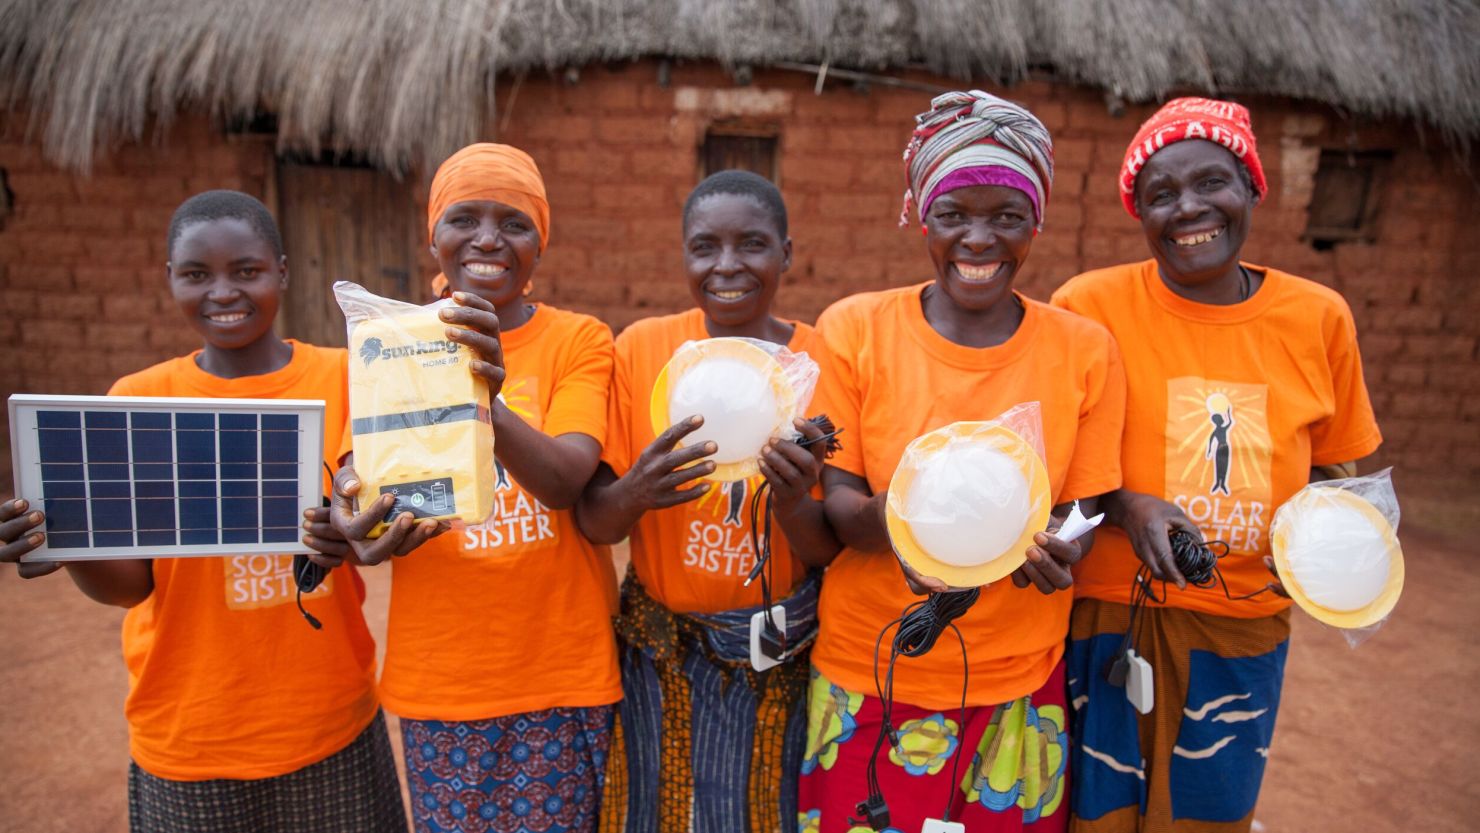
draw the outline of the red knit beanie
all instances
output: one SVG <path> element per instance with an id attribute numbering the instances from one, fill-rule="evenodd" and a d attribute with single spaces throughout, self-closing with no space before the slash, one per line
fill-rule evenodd
<path id="1" fill-rule="evenodd" d="M 1197 97 L 1186 97 L 1169 101 L 1142 125 L 1127 150 L 1121 167 L 1119 184 L 1124 206 L 1133 217 L 1139 218 L 1134 193 L 1137 176 L 1151 156 L 1168 145 L 1186 139 L 1202 139 L 1221 145 L 1232 153 L 1248 170 L 1254 187 L 1262 201 L 1267 192 L 1266 180 L 1257 152 L 1248 109 L 1236 103 Z"/>

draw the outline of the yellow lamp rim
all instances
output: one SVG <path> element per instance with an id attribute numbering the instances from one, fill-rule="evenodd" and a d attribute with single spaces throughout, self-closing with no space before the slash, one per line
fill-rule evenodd
<path id="1" fill-rule="evenodd" d="M 999 423 L 977 422 L 957 422 L 918 437 L 906 447 L 902 461 L 916 454 L 931 454 L 954 439 L 965 439 L 986 444 L 1018 461 L 1028 460 L 1028 470 L 1023 472 L 1030 491 L 1033 509 L 1018 540 L 1001 556 L 985 563 L 970 567 L 957 566 L 935 559 L 918 544 L 905 520 L 893 508 L 902 503 L 916 471 L 901 464 L 891 479 L 885 508 L 886 526 L 893 547 L 902 560 L 921 575 L 939 579 L 956 588 L 968 588 L 986 585 L 1008 576 L 1026 561 L 1026 550 L 1033 542 L 1033 535 L 1045 528 L 1052 508 L 1051 488 L 1046 467 L 1036 450 L 1017 432 Z"/>
<path id="2" fill-rule="evenodd" d="M 1350 611 L 1339 611 L 1324 607 L 1312 601 L 1298 583 L 1287 556 L 1291 532 L 1288 525 L 1276 525 L 1271 534 L 1271 552 L 1283 586 L 1293 601 L 1315 619 L 1329 625 L 1346 629 L 1367 627 L 1380 621 L 1390 613 L 1401 595 L 1404 579 L 1404 567 L 1402 551 L 1395 532 L 1388 520 L 1375 506 L 1351 491 L 1333 487 L 1310 487 L 1285 505 L 1324 502 L 1341 504 L 1358 512 L 1378 530 L 1389 549 L 1389 573 L 1383 589 L 1375 599 L 1364 607 Z"/>
<path id="3" fill-rule="evenodd" d="M 729 337 L 719 337 L 686 343 L 678 349 L 658 374 L 651 393 L 649 410 L 654 434 L 659 436 L 675 422 L 668 405 L 672 385 L 698 363 L 711 358 L 728 358 L 748 364 L 760 371 L 769 381 L 778 406 L 778 415 L 795 413 L 798 396 L 787 379 L 782 365 L 766 350 L 744 339 Z M 706 479 L 718 482 L 742 481 L 759 473 L 759 455 L 730 463 L 716 463 L 716 469 Z M 787 425 L 785 417 L 778 417 L 777 424 L 772 426 L 771 435 L 778 436 Z M 684 447 L 681 440 L 677 447 Z"/>

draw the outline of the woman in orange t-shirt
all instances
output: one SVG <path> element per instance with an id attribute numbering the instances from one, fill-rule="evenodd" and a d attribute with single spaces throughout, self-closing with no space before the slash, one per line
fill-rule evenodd
<path id="1" fill-rule="evenodd" d="M 784 203 L 776 186 L 751 172 L 723 171 L 704 179 L 689 196 L 683 214 L 684 260 L 696 309 L 634 323 L 618 337 L 610 424 L 602 462 L 578 509 L 579 524 L 594 541 L 616 542 L 630 534 L 632 571 L 624 582 L 620 623 L 624 693 L 601 829 L 634 833 L 697 829 L 763 833 L 792 825 L 796 809 L 796 763 L 802 743 L 801 705 L 806 683 L 806 650 L 814 633 L 818 577 L 805 568 L 825 564 L 839 548 L 812 492 L 824 449 L 778 439 L 762 452 L 759 475 L 719 487 L 696 480 L 714 470 L 712 442 L 675 450 L 676 443 L 700 424 L 687 418 L 655 437 L 649 412 L 650 395 L 659 372 L 684 342 L 714 337 L 748 337 L 802 351 L 811 346 L 811 327 L 772 316 L 771 304 L 792 255 Z M 749 523 L 761 483 L 769 483 L 779 534 L 770 538 L 772 580 L 786 617 L 788 651 L 785 663 L 760 674 L 751 669 L 749 652 L 751 616 L 762 609 L 762 584 L 743 585 L 757 558 Z M 798 419 L 797 429 L 806 437 L 822 437 L 819 427 Z"/>
<path id="2" fill-rule="evenodd" d="M 384 494 L 356 518 L 343 499 L 359 490 L 350 466 L 337 475 L 335 516 L 363 561 L 374 564 L 394 554 L 392 591 L 381 694 L 388 708 L 400 715 L 415 829 L 419 831 L 593 831 L 615 703 L 621 696 L 612 627 L 616 582 L 609 551 L 584 539 L 569 512 L 597 464 L 604 435 L 612 360 L 611 331 L 595 318 L 528 301 L 534 272 L 550 236 L 550 215 L 542 177 L 530 156 L 511 146 L 482 143 L 463 148 L 440 165 L 431 185 L 427 231 L 441 270 L 432 287 L 462 305 L 442 311 L 443 320 L 470 328 L 449 328 L 447 335 L 477 353 L 469 368 L 489 381 L 497 476 L 494 509 L 486 520 L 420 541 L 409 540 L 432 522 L 403 513 L 379 540 L 363 537 L 389 509 L 393 498 Z"/>
<path id="3" fill-rule="evenodd" d="M 151 833 L 402 832 L 405 818 L 390 743 L 374 690 L 375 649 L 361 611 L 365 588 L 353 567 L 331 571 L 316 590 L 302 595 L 302 605 L 323 627 L 312 631 L 295 606 L 292 555 L 67 561 L 66 570 L 84 594 L 102 603 L 128 608 L 123 627 L 123 650 L 130 680 L 125 709 L 130 731 L 129 816 L 131 829 Z M 110 396 L 323 399 L 326 465 L 336 462 L 348 415 L 346 352 L 278 338 L 271 329 L 289 279 L 279 231 L 268 210 L 254 197 L 232 191 L 209 191 L 187 199 L 176 211 L 169 226 L 167 276 L 172 297 L 205 342 L 203 349 L 121 378 L 109 391 Z M 0 509 L 0 560 L 12 561 L 42 542 L 44 515 L 13 500 Z M 330 525 L 326 508 L 305 509 L 305 543 L 320 550 L 320 566 L 337 567 L 349 548 Z M 26 564 L 22 575 L 53 571 L 57 565 Z"/>
<path id="4" fill-rule="evenodd" d="M 1102 501 L 1108 515 L 1094 556 L 1078 565 L 1069 657 L 1074 719 L 1074 829 L 1084 831 L 1228 831 L 1249 830 L 1274 727 L 1289 636 L 1289 599 L 1267 590 L 1270 521 L 1279 506 L 1310 481 L 1355 470 L 1349 463 L 1374 451 L 1381 440 L 1364 383 L 1351 312 L 1337 293 L 1299 277 L 1239 261 L 1255 207 L 1267 191 L 1247 110 L 1231 102 L 1185 97 L 1170 102 L 1144 124 L 1127 151 L 1119 182 L 1125 207 L 1142 225 L 1153 259 L 1082 274 L 1057 291 L 1053 302 L 1102 323 L 1118 337 L 1130 379 L 1123 451 L 1125 485 Z M 1171 538 L 1186 552 L 1187 542 L 1220 541 L 1228 549 L 1213 583 L 1196 587 L 1180 573 Z M 1124 689 L 1106 676 L 1130 648 L 1150 664 L 1155 691 L 1149 713 L 1139 714 Z M 1139 570 L 1156 582 L 1130 638 L 1132 587 Z"/>
<path id="5" fill-rule="evenodd" d="M 847 547 L 827 571 L 821 599 L 800 807 L 802 830 L 835 833 L 853 829 L 850 817 L 878 815 L 869 776 L 876 777 L 894 830 L 918 831 L 928 818 L 948 817 L 978 831 L 1064 831 L 1068 747 L 1063 654 L 1071 598 L 1069 569 L 1090 541 L 1064 542 L 1040 531 L 1012 579 L 985 586 L 974 606 L 957 620 L 967 657 L 949 636 L 919 658 L 901 658 L 893 672 L 893 702 L 887 743 L 878 742 L 885 716 L 876 691 L 875 654 L 882 629 L 917 597 L 902 582 L 883 519 L 887 489 L 906 445 L 918 436 L 960 420 L 988 420 L 1021 403 L 1039 404 L 1055 529 L 1075 499 L 1092 516 L 1097 496 L 1120 486 L 1119 441 L 1124 413 L 1124 377 L 1113 340 L 1102 326 L 1026 298 L 1011 289 L 1041 225 L 1053 173 L 1051 139 L 1041 122 L 1021 107 L 982 92 L 942 94 L 923 115 L 907 150 L 908 180 L 937 277 L 929 283 L 853 296 L 831 306 L 817 322 L 826 355 L 817 403 L 851 439 L 823 471 L 827 515 Z M 943 593 L 945 585 L 910 574 L 912 582 Z"/>

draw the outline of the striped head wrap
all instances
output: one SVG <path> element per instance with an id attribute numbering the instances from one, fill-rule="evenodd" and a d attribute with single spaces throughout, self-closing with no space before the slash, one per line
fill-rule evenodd
<path id="1" fill-rule="evenodd" d="M 930 204 L 939 196 L 953 189 L 975 185 L 1002 185 L 1023 191 L 1033 204 L 1036 228 L 1040 232 L 1054 172 L 1052 140 L 1046 127 L 1022 106 L 978 90 L 942 94 L 931 101 L 931 110 L 916 117 L 917 126 L 904 153 L 908 183 L 899 225 L 907 225 L 911 202 L 917 204 L 917 217 L 922 224 Z"/>

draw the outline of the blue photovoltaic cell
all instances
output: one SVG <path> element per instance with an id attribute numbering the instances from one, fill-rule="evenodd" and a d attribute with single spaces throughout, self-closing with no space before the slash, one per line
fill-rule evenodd
<path id="1" fill-rule="evenodd" d="M 85 532 L 88 528 L 87 503 L 85 499 L 70 499 L 46 500 L 45 508 L 46 528 L 48 533 L 57 532 Z"/>
<path id="2" fill-rule="evenodd" d="M 263 480 L 296 480 L 297 474 L 297 463 L 264 463 L 261 467 Z"/>
<path id="3" fill-rule="evenodd" d="M 89 429 L 121 429 L 127 427 L 127 414 L 123 412 L 111 411 L 90 411 L 85 413 L 85 426 Z"/>
<path id="4" fill-rule="evenodd" d="M 172 423 L 171 414 L 160 412 L 131 412 L 130 417 L 130 426 L 135 429 L 147 429 L 169 431 Z"/>
<path id="5" fill-rule="evenodd" d="M 55 463 L 83 463 L 82 434 L 80 430 L 39 429 L 38 438 L 42 460 Z"/>
<path id="6" fill-rule="evenodd" d="M 136 463 L 133 467 L 133 477 L 135 481 L 155 481 L 159 480 L 170 481 L 174 479 L 175 468 L 171 463 Z"/>
<path id="7" fill-rule="evenodd" d="M 76 411 L 38 411 L 37 416 L 38 428 L 81 428 L 81 414 Z"/>
<path id="8" fill-rule="evenodd" d="M 179 481 L 215 481 L 217 476 L 217 466 L 213 463 L 208 464 L 196 463 L 180 463 L 177 467 Z"/>
<path id="9" fill-rule="evenodd" d="M 264 431 L 298 431 L 298 414 L 261 414 L 262 427 Z"/>
<path id="10" fill-rule="evenodd" d="M 267 527 L 297 527 L 299 508 L 296 497 L 272 497 L 263 499 L 262 526 Z"/>
<path id="11" fill-rule="evenodd" d="M 213 481 L 181 481 L 179 484 L 180 496 L 187 498 L 199 498 L 203 497 L 216 498 L 218 493 L 218 484 Z"/>
<path id="12" fill-rule="evenodd" d="M 85 549 L 90 547 L 289 543 L 298 541 L 301 506 L 298 484 L 299 422 L 298 414 L 114 411 L 85 410 L 38 410 L 35 417 L 48 546 L 57 549 Z"/>
<path id="13" fill-rule="evenodd" d="M 132 460 L 137 463 L 169 463 L 173 461 L 171 435 L 169 430 L 135 428 L 131 431 L 132 447 Z"/>
<path id="14" fill-rule="evenodd" d="M 63 481 L 72 481 L 81 482 L 85 480 L 85 467 L 79 462 L 78 464 L 42 464 L 41 469 L 43 482 L 47 483 Z"/>
<path id="15" fill-rule="evenodd" d="M 263 483 L 263 495 L 269 497 L 283 497 L 281 496 L 297 497 L 297 493 L 298 485 L 296 481 L 272 480 L 265 480 Z"/>
<path id="16" fill-rule="evenodd" d="M 115 498 L 130 499 L 131 495 L 131 484 L 126 481 L 108 481 L 104 482 L 96 482 L 91 485 L 91 497 L 95 499 Z"/>
<path id="17" fill-rule="evenodd" d="M 180 429 L 203 429 L 212 430 L 216 427 L 215 414 L 209 413 L 187 412 L 175 413 L 175 428 Z"/>
<path id="18" fill-rule="evenodd" d="M 216 439 L 214 430 L 180 429 L 175 432 L 175 441 L 179 461 L 183 463 L 214 463 L 216 459 Z"/>
<path id="19" fill-rule="evenodd" d="M 47 500 L 73 498 L 85 498 L 87 494 L 87 484 L 80 479 L 75 481 L 67 480 L 50 482 L 46 483 L 43 497 Z"/>

